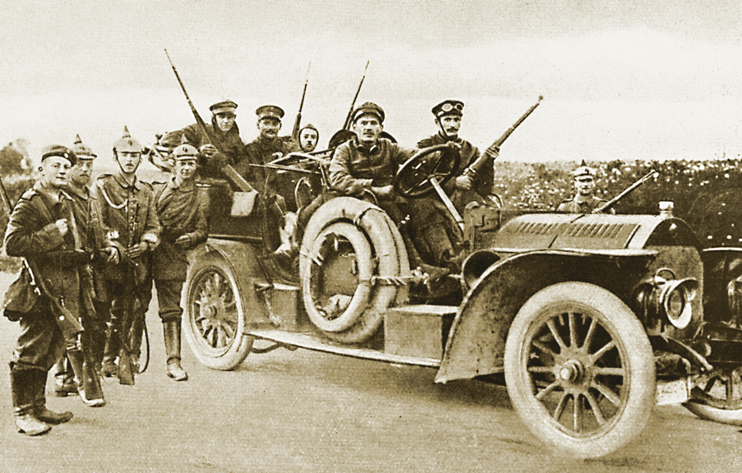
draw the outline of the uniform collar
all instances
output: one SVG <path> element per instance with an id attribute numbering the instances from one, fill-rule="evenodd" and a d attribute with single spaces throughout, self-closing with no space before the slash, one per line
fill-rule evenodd
<path id="1" fill-rule="evenodd" d="M 382 138 L 377 139 L 377 142 L 369 149 L 364 146 L 358 139 L 356 135 L 351 141 L 351 145 L 357 150 L 362 150 L 366 154 L 374 154 L 380 149 L 379 146 Z"/>
<path id="2" fill-rule="evenodd" d="M 438 138 L 444 143 L 451 141 L 455 143 L 460 144 L 464 141 L 463 140 L 460 136 L 458 136 L 454 139 L 451 138 L 444 134 L 442 130 L 437 133 Z"/>
<path id="3" fill-rule="evenodd" d="M 67 188 L 67 192 L 76 196 L 84 200 L 88 200 L 90 193 L 89 189 L 86 185 L 81 188 L 78 188 L 70 183 Z"/>
<path id="4" fill-rule="evenodd" d="M 127 180 L 123 175 L 122 171 L 120 169 L 115 175 L 114 173 L 114 178 L 119 185 L 124 188 L 134 187 L 136 190 L 140 190 L 141 186 L 139 178 L 135 175 L 134 179 L 131 185 L 129 184 Z"/>
<path id="5" fill-rule="evenodd" d="M 34 186 L 34 190 L 40 195 L 47 205 L 49 207 L 53 206 L 60 202 L 65 194 L 64 194 L 63 190 L 43 183 L 43 181 L 37 181 Z"/>
<path id="6" fill-rule="evenodd" d="M 196 188 L 195 180 L 192 179 L 189 181 L 184 182 L 181 186 L 178 186 L 175 181 L 175 176 L 171 176 L 169 180 L 167 185 L 169 189 L 175 190 L 179 190 L 182 192 L 192 192 Z"/>

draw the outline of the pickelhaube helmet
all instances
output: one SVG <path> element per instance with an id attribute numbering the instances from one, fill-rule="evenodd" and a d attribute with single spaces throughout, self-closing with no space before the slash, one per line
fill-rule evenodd
<path id="1" fill-rule="evenodd" d="M 71 149 L 79 159 L 95 159 L 97 156 L 87 145 L 83 144 L 79 134 L 77 134 L 74 143 Z"/>
<path id="2" fill-rule="evenodd" d="M 575 169 L 572 173 L 572 178 L 576 179 L 583 176 L 588 176 L 594 178 L 596 177 L 596 171 L 592 168 L 587 165 L 584 159 L 583 159 L 579 167 Z"/>
<path id="3" fill-rule="evenodd" d="M 41 159 L 42 163 L 45 159 L 52 157 L 60 157 L 68 160 L 73 167 L 77 162 L 77 157 L 73 151 L 65 146 L 61 145 L 48 145 L 42 149 L 41 154 Z"/>
<path id="4" fill-rule="evenodd" d="M 379 119 L 379 123 L 383 123 L 385 116 L 383 109 L 378 105 L 374 103 L 370 102 L 366 102 L 361 105 L 355 109 L 352 115 L 352 122 L 354 123 L 362 116 L 367 114 L 375 115 Z"/>
<path id="5" fill-rule="evenodd" d="M 188 143 L 184 134 L 181 140 L 181 144 L 175 148 L 172 152 L 172 158 L 176 160 L 181 159 L 195 159 L 198 157 L 199 153 L 198 149 Z"/>
<path id="6" fill-rule="evenodd" d="M 463 114 L 464 103 L 459 100 L 445 100 L 432 108 L 432 112 L 437 119 L 445 115 L 457 115 L 462 116 Z"/>
<path id="7" fill-rule="evenodd" d="M 143 146 L 137 141 L 132 138 L 129 131 L 126 125 L 122 136 L 119 140 L 115 142 L 113 148 L 114 152 L 143 152 Z"/>

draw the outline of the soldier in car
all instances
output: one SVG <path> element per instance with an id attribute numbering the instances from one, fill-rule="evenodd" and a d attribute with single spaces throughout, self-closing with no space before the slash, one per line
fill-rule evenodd
<path id="1" fill-rule="evenodd" d="M 406 199 L 395 194 L 393 180 L 399 167 L 414 154 L 414 150 L 405 149 L 385 138 L 380 137 L 385 116 L 383 109 L 374 103 L 366 102 L 352 113 L 352 124 L 355 137 L 339 146 L 334 153 L 329 167 L 331 187 L 340 194 L 362 198 L 371 196 L 389 215 L 400 228 L 407 239 L 411 237 L 415 244 L 407 243 L 412 265 L 421 267 L 425 272 L 441 277 L 451 271 L 458 272 L 461 264 L 456 248 L 460 242 L 454 240 L 456 235 L 447 232 L 445 217 L 428 196 Z M 427 265 L 418 254 L 424 248 L 429 258 Z M 410 232 L 402 223 L 409 219 Z"/>
<path id="2" fill-rule="evenodd" d="M 240 136 L 239 128 L 236 122 L 236 110 L 238 106 L 233 100 L 225 100 L 212 104 L 209 108 L 212 113 L 211 123 L 205 125 L 208 135 L 204 134 L 201 128 L 197 123 L 167 134 L 161 139 L 160 144 L 165 147 L 172 149 L 180 145 L 184 135 L 187 143 L 199 149 L 199 174 L 203 177 L 222 177 L 221 170 L 224 165 L 235 165 L 246 157 L 246 147 Z"/>
<path id="3" fill-rule="evenodd" d="M 607 201 L 594 195 L 596 187 L 595 181 L 596 171 L 587 165 L 583 159 L 580 166 L 572 172 L 574 186 L 577 193 L 571 198 L 564 200 L 558 207 L 556 211 L 572 213 L 580 213 L 584 214 L 595 213 L 600 206 Z M 615 213 L 614 209 L 610 209 L 608 213 Z"/>
<path id="4" fill-rule="evenodd" d="M 311 124 L 309 124 L 300 129 L 299 134 L 299 144 L 302 152 L 307 153 L 313 152 L 316 148 L 318 143 L 319 133 L 316 127 Z"/>
<path id="5" fill-rule="evenodd" d="M 95 181 L 92 192 L 107 237 L 121 250 L 121 263 L 105 268 L 106 289 L 109 299 L 110 324 L 104 353 L 102 371 L 105 376 L 109 377 L 122 374 L 119 370 L 122 362 L 131 362 L 132 373 L 138 371 L 139 355 L 144 317 L 150 301 L 152 283 L 149 272 L 151 252 L 159 242 L 160 226 L 155 207 L 152 187 L 139 179 L 136 173 L 142 159 L 142 145 L 132 138 L 126 126 L 123 135 L 113 146 L 114 159 L 119 167 L 118 172 L 101 174 Z M 122 351 L 122 342 L 132 357 L 128 360 L 119 359 L 119 366 L 116 365 L 116 359 Z M 128 327 L 123 326 L 124 320 L 131 321 Z"/>
<path id="6" fill-rule="evenodd" d="M 443 186 L 444 189 L 459 213 L 463 214 L 466 205 L 472 202 L 484 204 L 492 193 L 494 181 L 494 161 L 497 157 L 499 150 L 495 149 L 485 151 L 487 161 L 476 174 L 467 169 L 481 156 L 478 148 L 459 136 L 459 131 L 462 123 L 464 103 L 459 100 L 445 100 L 432 108 L 435 122 L 439 129 L 438 133 L 419 141 L 417 146 L 421 149 L 454 141 L 459 147 L 461 160 L 453 178 Z"/>
<path id="7" fill-rule="evenodd" d="M 185 281 L 188 265 L 188 251 L 206 241 L 208 229 L 207 216 L 209 203 L 207 193 L 198 188 L 194 178 L 197 167 L 198 150 L 194 147 L 183 143 L 173 151 L 170 161 L 173 175 L 168 182 L 157 187 L 155 193 L 155 204 L 162 228 L 160 243 L 153 252 L 152 272 L 157 293 L 158 310 L 163 326 L 166 359 L 167 375 L 176 381 L 185 381 L 189 376 L 181 366 L 181 323 L 183 310 L 180 306 L 182 288 Z"/>

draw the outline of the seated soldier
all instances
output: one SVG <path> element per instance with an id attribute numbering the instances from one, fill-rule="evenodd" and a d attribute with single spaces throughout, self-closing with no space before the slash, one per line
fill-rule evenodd
<path id="1" fill-rule="evenodd" d="M 434 196 L 406 199 L 396 195 L 392 183 L 399 166 L 414 154 L 414 150 L 404 149 L 388 139 L 380 137 L 383 128 L 384 112 L 377 104 L 366 102 L 352 113 L 352 126 L 356 136 L 338 147 L 335 151 L 329 167 L 331 187 L 340 194 L 360 197 L 371 194 L 398 226 L 405 240 L 412 267 L 418 266 L 435 280 L 452 271 L 460 271 L 460 259 L 455 248 L 460 242 L 451 240 L 456 236 L 446 230 L 446 218 L 433 203 Z M 424 262 L 418 254 L 422 250 L 428 255 L 433 266 Z M 411 228 L 402 225 L 408 218 Z"/>
<path id="2" fill-rule="evenodd" d="M 562 212 L 587 214 L 592 213 L 596 213 L 597 208 L 606 201 L 594 195 L 596 186 L 595 181 L 596 171 L 592 168 L 587 166 L 584 159 L 580 166 L 572 173 L 576 194 L 570 199 L 564 200 L 556 210 Z M 612 214 L 616 212 L 611 208 L 608 212 Z"/>
<path id="3" fill-rule="evenodd" d="M 441 129 L 437 134 L 419 141 L 417 147 L 425 148 L 442 144 L 453 141 L 460 146 L 461 161 L 453 178 L 443 187 L 461 216 L 467 204 L 474 201 L 484 205 L 492 192 L 494 181 L 494 160 L 497 156 L 497 150 L 485 149 L 485 154 L 487 161 L 476 174 L 467 171 L 468 167 L 475 163 L 480 156 L 478 148 L 459 136 L 459 132 L 463 116 L 464 103 L 458 100 L 446 100 L 433 107 L 432 112 L 435 117 L 435 123 Z"/>

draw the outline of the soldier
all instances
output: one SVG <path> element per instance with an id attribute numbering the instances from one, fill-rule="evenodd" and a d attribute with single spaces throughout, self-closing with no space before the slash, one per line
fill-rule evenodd
<path id="1" fill-rule="evenodd" d="M 589 214 L 594 213 L 598 207 L 606 201 L 594 195 L 595 189 L 595 179 L 596 173 L 594 169 L 588 166 L 583 159 L 579 167 L 572 173 L 576 193 L 574 197 L 563 201 L 556 210 L 561 212 Z M 614 209 L 610 209 L 609 213 L 615 213 Z"/>
<path id="2" fill-rule="evenodd" d="M 415 198 L 407 200 L 395 195 L 392 183 L 398 167 L 413 155 L 414 150 L 407 150 L 385 138 L 380 137 L 385 116 L 383 109 L 374 103 L 366 102 L 352 113 L 352 124 L 356 137 L 342 144 L 335 150 L 329 169 L 331 187 L 342 194 L 360 197 L 369 192 L 375 196 L 379 206 L 385 210 L 399 227 L 409 214 L 409 219 L 415 244 L 407 243 L 408 248 L 413 266 L 418 265 L 434 279 L 438 279 L 451 271 L 458 271 L 460 263 L 457 258 L 452 239 L 456 237 L 447 232 L 443 216 L 427 197 Z M 416 252 L 424 248 L 436 267 L 425 264 Z M 407 231 L 402 226 L 403 236 L 407 238 Z"/>
<path id="3" fill-rule="evenodd" d="M 167 375 L 177 381 L 184 381 L 188 379 L 187 374 L 180 365 L 181 333 L 181 321 L 183 310 L 180 306 L 182 288 L 186 278 L 188 263 L 187 252 L 192 248 L 206 241 L 208 234 L 207 214 L 209 205 L 207 193 L 197 188 L 194 178 L 197 166 L 198 150 L 186 143 L 174 149 L 170 162 L 174 174 L 169 181 L 156 189 L 155 204 L 162 228 L 160 245 L 154 250 L 152 268 L 158 300 L 160 317 L 162 321 L 167 359 Z"/>
<path id="4" fill-rule="evenodd" d="M 32 271 L 25 267 L 21 277 L 27 287 L 39 280 L 45 294 L 37 300 L 32 309 L 20 315 L 21 331 L 10 364 L 11 391 L 16 425 L 19 432 L 30 436 L 39 435 L 51 429 L 50 425 L 68 422 L 73 416 L 72 412 L 57 413 L 45 408 L 45 386 L 48 371 L 67 349 L 71 359 L 79 359 L 79 347 L 74 339 L 80 330 L 64 314 L 65 309 L 75 321 L 79 317 L 80 297 L 79 268 L 90 260 L 75 239 L 75 222 L 70 200 L 64 191 L 67 185 L 69 169 L 76 163 L 75 153 L 63 146 L 53 145 L 42 149 L 40 180 L 23 195 L 10 216 L 4 243 L 8 256 L 25 257 Z M 6 310 L 13 305 L 12 294 L 11 301 L 6 301 Z"/>
<path id="5" fill-rule="evenodd" d="M 209 136 L 205 136 L 198 124 L 193 124 L 180 130 L 166 134 L 159 143 L 171 149 L 181 145 L 182 136 L 186 136 L 187 143 L 199 149 L 199 174 L 203 177 L 221 177 L 221 169 L 225 164 L 234 165 L 243 160 L 246 155 L 245 145 L 241 138 L 236 120 L 236 109 L 238 105 L 229 99 L 212 104 L 209 108 L 212 113 L 211 124 L 205 124 Z"/>
<path id="6" fill-rule="evenodd" d="M 316 149 L 318 142 L 319 132 L 312 124 L 308 124 L 302 128 L 299 132 L 299 141 L 300 147 L 302 152 L 307 153 L 311 153 Z"/>
<path id="7" fill-rule="evenodd" d="M 460 138 L 459 133 L 463 116 L 464 103 L 458 100 L 445 100 L 432 108 L 436 124 L 440 129 L 439 133 L 418 142 L 418 148 L 424 148 L 442 144 L 452 141 L 459 145 L 461 160 L 454 177 L 443 186 L 458 212 L 462 215 L 467 204 L 474 201 L 484 204 L 492 192 L 494 181 L 494 161 L 497 156 L 496 152 L 487 151 L 487 162 L 476 176 L 466 171 L 468 166 L 474 163 L 480 156 L 479 150 L 469 142 Z"/>
<path id="8" fill-rule="evenodd" d="M 281 120 L 284 115 L 283 109 L 274 105 L 263 105 L 256 110 L 259 135 L 256 139 L 246 145 L 246 152 L 247 158 L 236 165 L 235 169 L 247 180 L 255 182 L 258 190 L 263 191 L 269 172 L 265 169 L 249 166 L 252 164 L 263 165 L 290 153 L 300 151 L 299 147 L 291 137 L 278 137 L 282 125 Z"/>
<path id="9" fill-rule="evenodd" d="M 57 363 L 55 394 L 61 396 L 80 393 L 82 401 L 93 408 L 105 405 L 98 375 L 102 358 L 105 339 L 105 322 L 97 312 L 96 305 L 100 306 L 105 297 L 105 287 L 100 276 L 105 260 L 117 263 L 118 251 L 105 240 L 99 218 L 95 213 L 89 186 L 92 172 L 93 160 L 97 157 L 88 146 L 84 145 L 78 135 L 72 148 L 77 158 L 77 162 L 70 170 L 67 191 L 72 200 L 72 207 L 79 234 L 80 246 L 92 255 L 104 255 L 93 260 L 92 264 L 81 268 L 81 293 L 83 298 L 80 307 L 81 319 L 84 329 L 80 337 L 84 362 L 83 377 L 75 381 L 72 367 L 66 366 L 67 355 Z M 81 379 L 83 384 L 77 384 Z"/>
<path id="10" fill-rule="evenodd" d="M 123 136 L 113 145 L 113 156 L 119 167 L 119 172 L 102 174 L 96 179 L 92 192 L 102 223 L 109 239 L 121 250 L 121 260 L 119 264 L 107 267 L 105 271 L 106 289 L 109 299 L 110 324 L 104 352 L 102 372 L 109 377 L 118 373 L 120 381 L 130 360 L 133 373 L 138 371 L 138 354 L 144 317 L 151 298 L 151 281 L 149 271 L 150 253 L 159 243 L 160 227 L 155 208 L 153 191 L 150 185 L 139 180 L 136 173 L 142 158 L 142 145 L 133 139 L 125 126 Z M 131 360 L 120 357 L 118 369 L 114 361 L 120 353 L 131 354 Z"/>

